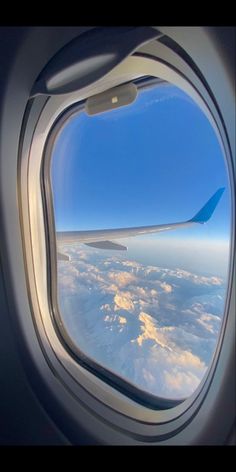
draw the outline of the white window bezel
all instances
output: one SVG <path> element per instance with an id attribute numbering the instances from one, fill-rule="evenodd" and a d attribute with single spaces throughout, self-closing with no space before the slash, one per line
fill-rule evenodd
<path id="1" fill-rule="evenodd" d="M 99 404 L 100 414 L 106 414 L 109 408 L 110 421 L 118 422 L 120 413 L 123 419 L 122 429 L 127 422 L 127 430 L 131 433 L 137 430 L 137 420 L 153 428 L 142 427 L 142 435 L 147 434 L 150 438 L 156 436 L 163 439 L 173 434 L 188 422 L 197 406 L 199 407 L 210 384 L 217 360 L 223 336 L 226 316 L 224 320 L 218 345 L 213 362 L 207 376 L 193 395 L 180 405 L 170 410 L 158 411 L 139 405 L 106 384 L 82 367 L 73 359 L 63 347 L 56 334 L 49 311 L 48 300 L 47 260 L 44 224 L 44 212 L 40 181 L 41 161 L 47 136 L 60 113 L 73 103 L 83 99 L 94 93 L 92 86 L 82 94 L 74 93 L 66 95 L 50 97 L 43 106 L 30 143 L 23 144 L 21 167 L 21 187 L 22 203 L 27 206 L 27 210 L 22 214 L 24 234 L 29 249 L 26 255 L 26 260 L 30 283 L 30 295 L 34 313 L 36 326 L 46 356 L 54 363 L 53 354 L 60 363 L 60 373 L 57 369 L 57 374 L 81 400 L 81 391 L 83 390 L 84 402 L 94 410 L 94 398 Z M 154 42 L 140 49 L 140 54 L 149 54 L 151 57 L 137 56 L 131 56 L 96 85 L 96 93 L 128 80 L 144 75 L 156 76 L 175 84 L 191 95 L 207 115 L 223 143 L 225 154 L 229 154 L 228 144 L 221 121 L 214 106 L 203 87 L 199 96 L 200 84 L 191 84 L 183 75 L 154 57 L 160 53 L 158 43 Z M 231 281 L 231 267 L 229 273 L 228 294 Z M 231 237 L 231 255 L 233 251 L 233 241 Z M 131 419 L 135 420 L 135 429 L 131 422 Z M 227 295 L 226 308 L 227 312 L 228 300 Z M 130 420 L 125 422 L 124 417 Z M 33 108 L 29 113 L 33 113 Z"/>

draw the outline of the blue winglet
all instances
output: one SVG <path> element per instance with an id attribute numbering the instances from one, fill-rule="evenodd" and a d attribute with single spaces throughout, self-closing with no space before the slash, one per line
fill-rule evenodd
<path id="1" fill-rule="evenodd" d="M 208 221 L 211 217 L 223 193 L 225 189 L 224 186 L 223 188 L 219 188 L 207 202 L 194 217 L 190 220 L 189 221 L 198 223 L 202 223 L 202 224 Z"/>

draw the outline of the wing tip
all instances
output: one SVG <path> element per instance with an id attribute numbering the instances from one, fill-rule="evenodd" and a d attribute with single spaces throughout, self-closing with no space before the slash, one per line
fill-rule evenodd
<path id="1" fill-rule="evenodd" d="M 203 224 L 207 222 L 211 217 L 216 208 L 225 189 L 225 187 L 220 187 L 212 196 L 201 209 L 197 212 L 195 216 L 190 220 L 189 221 Z"/>

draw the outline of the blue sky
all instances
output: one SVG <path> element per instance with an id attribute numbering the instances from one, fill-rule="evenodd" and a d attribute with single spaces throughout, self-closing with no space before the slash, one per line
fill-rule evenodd
<path id="1" fill-rule="evenodd" d="M 209 224 L 193 229 L 187 229 L 150 236 L 151 240 L 159 238 L 176 239 L 227 241 L 229 237 L 230 221 L 230 200 L 226 167 L 220 146 L 214 131 L 202 111 L 184 92 L 172 85 L 156 87 L 142 91 L 132 105 L 91 117 L 82 112 L 69 120 L 57 138 L 53 151 L 52 166 L 51 172 L 56 225 L 56 230 L 82 230 L 160 224 L 186 220 L 192 217 L 219 187 L 227 187 Z"/>

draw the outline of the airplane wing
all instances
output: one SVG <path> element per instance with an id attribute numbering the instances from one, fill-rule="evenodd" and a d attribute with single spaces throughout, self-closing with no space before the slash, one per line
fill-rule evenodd
<path id="1" fill-rule="evenodd" d="M 57 243 L 72 243 L 77 242 L 85 244 L 89 246 L 101 249 L 122 250 L 127 250 L 127 247 L 110 240 L 114 239 L 127 238 L 145 234 L 158 233 L 158 232 L 172 230 L 197 224 L 205 224 L 211 217 L 225 189 L 220 187 L 194 217 L 187 221 L 174 223 L 126 228 L 108 229 L 99 230 L 79 231 L 74 231 L 56 232 Z M 64 254 L 58 253 L 58 260 L 67 260 L 70 258 Z"/>

